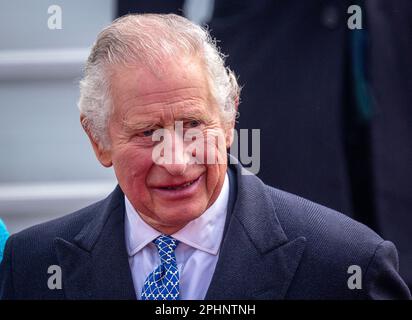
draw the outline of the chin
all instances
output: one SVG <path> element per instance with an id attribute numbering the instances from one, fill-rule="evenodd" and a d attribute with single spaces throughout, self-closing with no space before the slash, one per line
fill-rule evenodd
<path id="1" fill-rule="evenodd" d="M 168 211 L 168 213 L 166 217 L 163 210 L 162 211 L 164 219 L 163 219 L 166 224 L 171 225 L 185 225 L 191 221 L 196 219 L 202 215 L 206 209 L 206 206 L 202 206 L 193 204 L 187 205 L 180 205 L 163 209 Z"/>

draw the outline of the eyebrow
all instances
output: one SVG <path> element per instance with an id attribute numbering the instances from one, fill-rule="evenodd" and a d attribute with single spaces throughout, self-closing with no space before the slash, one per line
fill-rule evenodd
<path id="1" fill-rule="evenodd" d="M 196 114 L 190 113 L 192 114 L 185 114 L 181 115 L 178 117 L 176 117 L 175 121 L 193 120 L 201 120 L 207 122 L 209 122 L 208 121 L 210 117 L 204 114 Z"/>
<path id="2" fill-rule="evenodd" d="M 199 107 L 199 106 L 196 105 L 196 107 L 189 110 L 185 108 L 184 108 L 176 118 L 177 121 L 182 120 L 202 120 L 206 122 L 210 121 L 210 116 L 208 112 L 201 111 Z M 186 106 L 193 105 L 187 102 Z M 208 109 L 208 106 L 204 107 Z"/>
<path id="3" fill-rule="evenodd" d="M 128 132 L 138 131 L 145 130 L 149 129 L 154 128 L 161 125 L 149 121 L 129 122 L 124 120 L 123 122 L 122 120 L 122 127 Z"/>
<path id="4" fill-rule="evenodd" d="M 122 126 L 125 130 L 129 132 L 145 130 L 159 127 L 163 127 L 164 124 L 163 121 L 158 121 L 144 120 L 136 122 L 130 121 L 123 119 L 122 122 Z M 180 115 L 174 119 L 175 121 L 198 120 L 202 121 L 206 123 L 210 121 L 210 117 L 208 114 L 199 112 L 197 110 L 193 110 L 188 112 L 182 111 Z"/>

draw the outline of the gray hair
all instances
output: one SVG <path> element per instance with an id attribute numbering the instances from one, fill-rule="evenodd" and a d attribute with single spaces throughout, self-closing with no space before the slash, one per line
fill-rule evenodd
<path id="1" fill-rule="evenodd" d="M 181 53 L 200 56 L 206 68 L 210 85 L 211 93 L 220 108 L 223 121 L 228 122 L 234 121 L 237 115 L 236 106 L 239 100 L 240 89 L 233 71 L 226 67 L 224 63 L 225 56 L 221 52 L 207 30 L 178 15 L 170 14 L 134 14 L 124 16 L 115 20 L 111 25 L 102 30 L 94 44 L 85 66 L 84 75 L 80 83 L 80 98 L 78 104 L 79 109 L 84 118 L 82 124 L 99 144 L 102 148 L 108 148 L 110 144 L 107 129 L 107 124 L 113 108 L 110 96 L 109 67 L 114 65 L 141 64 L 155 70 L 164 57 L 175 57 Z"/>

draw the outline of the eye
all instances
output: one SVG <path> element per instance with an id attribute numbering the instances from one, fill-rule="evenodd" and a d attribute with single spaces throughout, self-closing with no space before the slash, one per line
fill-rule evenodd
<path id="1" fill-rule="evenodd" d="M 188 127 L 193 128 L 198 127 L 201 123 L 200 121 L 196 120 L 192 120 L 188 122 Z"/>
<path id="2" fill-rule="evenodd" d="M 141 133 L 143 135 L 141 136 L 148 137 L 152 136 L 152 134 L 153 134 L 155 130 L 153 129 L 148 129 L 150 130 L 146 130 Z"/>

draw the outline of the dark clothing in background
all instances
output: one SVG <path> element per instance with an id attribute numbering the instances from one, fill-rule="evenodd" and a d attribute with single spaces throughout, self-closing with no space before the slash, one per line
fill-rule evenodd
<path id="1" fill-rule="evenodd" d="M 375 212 L 377 225 L 381 235 L 396 243 L 401 255 L 401 272 L 409 285 L 412 286 L 412 1 L 405 0 L 397 1 L 366 1 L 366 9 L 369 13 L 370 45 L 370 79 L 373 96 L 375 100 L 375 116 L 371 122 L 371 146 L 374 163 Z"/>
<path id="2" fill-rule="evenodd" d="M 323 6 L 324 1 L 216 1 L 214 16 L 210 24 L 213 35 L 220 40 L 219 44 L 224 52 L 229 54 L 227 61 L 230 66 L 239 76 L 239 82 L 244 86 L 241 97 L 239 128 L 261 128 L 261 168 L 259 176 L 265 181 L 346 213 L 353 212 L 346 162 L 342 126 L 345 54 L 346 46 L 346 30 L 339 12 L 346 12 L 343 5 L 334 11 L 329 7 Z M 331 9 L 329 20 L 324 21 L 325 17 Z"/>
<path id="3" fill-rule="evenodd" d="M 353 35 L 347 26 L 348 7 L 356 2 L 343 0 L 277 1 L 268 0 L 246 1 L 216 0 L 214 15 L 210 25 L 213 36 L 218 39 L 223 52 L 229 55 L 227 62 L 238 75 L 240 84 L 244 85 L 241 97 L 239 128 L 261 128 L 261 169 L 258 175 L 267 183 L 305 197 L 340 211 L 365 223 L 396 244 L 399 250 L 401 275 L 412 285 L 412 23 L 412 1 L 406 0 L 395 1 L 371 0 L 356 3 L 363 9 L 363 23 L 365 40 L 364 65 L 371 105 L 371 113 L 369 119 L 360 119 L 358 112 L 360 106 L 355 96 L 353 68 Z"/>
<path id="4" fill-rule="evenodd" d="M 129 13 L 157 13 L 162 14 L 173 13 L 182 15 L 182 10 L 185 0 L 142 0 L 119 0 L 117 3 L 117 14 L 119 17 Z"/>

